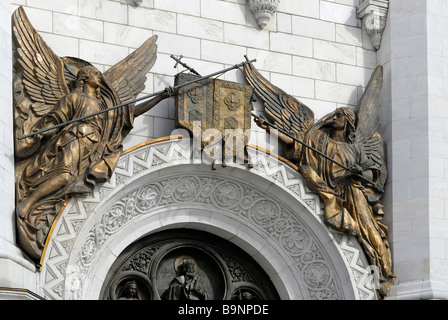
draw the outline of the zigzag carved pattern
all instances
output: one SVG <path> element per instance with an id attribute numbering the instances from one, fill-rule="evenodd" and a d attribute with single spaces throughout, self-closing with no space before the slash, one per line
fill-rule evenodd
<path id="1" fill-rule="evenodd" d="M 162 166 L 177 165 L 183 163 L 191 163 L 192 155 L 189 142 L 176 139 L 172 139 L 144 146 L 122 156 L 119 161 L 114 173 L 108 182 L 98 185 L 90 196 L 79 197 L 71 199 L 58 221 L 52 234 L 45 254 L 40 285 L 42 295 L 47 299 L 61 300 L 67 299 L 64 284 L 71 279 L 66 279 L 66 275 L 70 274 L 70 270 L 66 270 L 69 262 L 71 251 L 84 222 L 97 206 L 113 192 L 117 192 L 121 185 L 131 178 L 149 170 L 157 170 Z M 255 173 L 269 179 L 273 182 L 288 189 L 299 201 L 310 209 L 317 216 L 322 216 L 322 208 L 319 198 L 306 187 L 298 172 L 283 163 L 274 157 L 250 148 L 249 153 L 253 155 L 252 160 L 254 166 L 251 170 Z M 343 253 L 352 274 L 356 282 L 357 294 L 359 299 L 374 299 L 374 291 L 369 289 L 365 285 L 368 273 L 359 260 L 360 250 L 350 244 L 347 236 L 343 235 L 339 237 L 333 237 L 337 246 Z M 329 228 L 329 234 L 338 234 Z"/>

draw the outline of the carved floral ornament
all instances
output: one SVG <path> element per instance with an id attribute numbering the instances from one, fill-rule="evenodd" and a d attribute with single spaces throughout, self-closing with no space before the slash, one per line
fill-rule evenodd
<path id="1" fill-rule="evenodd" d="M 357 18 L 361 19 L 363 27 L 372 40 L 375 50 L 379 49 L 383 32 L 385 27 L 389 3 L 389 0 L 361 0 L 360 4 L 357 8 Z M 280 0 L 249 0 L 249 6 L 253 13 L 261 30 L 265 28 L 274 14 L 276 13 Z"/>
<path id="2" fill-rule="evenodd" d="M 269 22 L 271 18 L 275 13 L 280 2 L 280 0 L 249 0 L 249 4 L 250 8 L 253 12 L 257 21 L 257 22 L 261 29 L 265 28 Z"/>
<path id="3" fill-rule="evenodd" d="M 219 175 L 208 170 L 192 176 L 190 171 L 184 172 L 182 165 L 189 164 L 192 156 L 190 149 L 184 147 L 180 139 L 162 141 L 137 148 L 121 157 L 115 173 L 109 182 L 101 185 L 93 195 L 72 199 L 59 219 L 47 248 L 43 263 L 40 287 L 46 299 L 96 299 L 89 290 L 96 278 L 100 279 L 98 266 L 105 262 L 101 259 L 115 239 L 120 239 L 121 234 L 137 221 L 160 219 L 157 213 L 160 208 L 175 207 L 178 213 L 183 208 L 203 206 L 249 226 L 268 239 L 290 260 L 290 268 L 298 275 L 305 287 L 302 293 L 307 299 L 344 299 L 338 273 L 331 261 L 327 246 L 323 247 L 315 233 L 309 230 L 302 216 L 310 214 L 324 227 L 320 218 L 322 214 L 321 204 L 316 195 L 306 190 L 304 182 L 296 170 L 280 162 L 268 154 L 258 154 L 252 147 L 250 151 L 254 158 L 253 177 L 266 179 L 282 188 L 302 205 L 303 214 L 297 214 L 297 207 L 293 210 L 272 200 L 272 194 L 251 185 L 237 174 Z M 370 285 L 370 274 L 360 246 L 354 238 L 326 227 L 333 244 L 345 262 L 353 287 L 354 298 L 364 300 L 375 299 L 375 294 Z M 138 183 L 143 175 L 170 167 L 159 178 L 143 184 Z M 192 210 L 187 218 L 196 221 L 195 215 L 198 210 Z M 200 221 L 212 225 L 214 215 Z M 119 196 L 114 191 L 125 187 L 127 191 Z M 294 299 L 300 296 L 294 289 L 290 293 Z M 100 210 L 107 203 L 108 210 Z M 126 188 L 132 184 L 137 188 Z"/>

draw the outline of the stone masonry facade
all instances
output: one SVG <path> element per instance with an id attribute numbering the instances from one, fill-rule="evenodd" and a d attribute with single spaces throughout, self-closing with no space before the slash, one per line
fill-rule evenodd
<path id="1" fill-rule="evenodd" d="M 152 35 L 158 34 L 158 59 L 149 74 L 144 94 L 149 94 L 173 85 L 175 74 L 184 70 L 180 65 L 176 70 L 170 55 L 183 56 L 183 60 L 204 75 L 244 62 L 244 55 L 257 60 L 255 65 L 266 78 L 313 109 L 317 120 L 340 105 L 354 107 L 360 98 L 374 68 L 379 64 L 384 65 L 383 107 L 380 131 L 387 143 L 389 177 L 383 199 L 387 216 L 384 221 L 389 227 L 397 284 L 392 296 L 410 298 L 448 298 L 448 131 L 448 36 L 444 32 L 448 26 L 448 4 L 441 0 L 391 0 L 381 48 L 376 52 L 355 11 L 363 0 L 281 0 L 277 10 L 265 28 L 261 31 L 246 0 L 144 0 L 137 4 L 132 0 L 13 0 L 0 2 L 0 38 L 8 45 L 0 47 L 0 100 L 4 117 L 0 121 L 0 143 L 4 152 L 0 153 L 0 198 L 7 209 L 0 211 L 0 266 L 11 265 L 13 260 L 28 270 L 17 282 L 11 280 L 15 267 L 0 276 L 0 287 L 17 287 L 33 290 L 32 267 L 26 264 L 14 244 L 14 182 L 11 74 L 10 15 L 18 6 L 23 5 L 30 21 L 58 56 L 73 56 L 87 60 L 103 71 L 125 57 Z M 126 149 L 154 138 L 168 136 L 174 129 L 174 99 L 168 99 L 143 116 L 137 118 L 133 130 L 123 143 Z M 224 74 L 221 79 L 245 83 L 244 75 L 239 70 Z M 263 146 L 266 139 L 264 133 L 253 125 L 252 143 Z M 262 105 L 255 104 L 256 112 L 260 112 Z"/>

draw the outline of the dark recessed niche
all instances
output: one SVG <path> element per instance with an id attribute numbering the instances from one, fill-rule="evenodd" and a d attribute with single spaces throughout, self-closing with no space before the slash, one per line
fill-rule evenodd
<path id="1" fill-rule="evenodd" d="M 137 241 L 126 248 L 112 265 L 107 275 L 101 291 L 101 299 L 111 300 L 126 299 L 153 300 L 272 300 L 279 298 L 274 286 L 268 276 L 255 260 L 237 246 L 221 238 L 209 233 L 190 229 L 176 229 L 149 235 Z"/>

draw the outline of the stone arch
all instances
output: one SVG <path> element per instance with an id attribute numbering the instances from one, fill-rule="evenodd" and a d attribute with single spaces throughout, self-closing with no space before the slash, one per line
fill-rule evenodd
<path id="1" fill-rule="evenodd" d="M 334 231 L 323 224 L 321 203 L 318 197 L 307 189 L 299 173 L 288 162 L 252 146 L 248 149 L 254 166 L 250 169 L 243 164 L 232 164 L 212 170 L 209 164 L 196 163 L 191 148 L 190 140 L 176 137 L 168 137 L 138 146 L 123 154 L 110 181 L 96 187 L 92 195 L 71 199 L 57 220 L 49 237 L 43 259 L 40 282 L 40 295 L 50 299 L 98 299 L 103 282 L 112 263 L 125 248 L 142 237 L 164 230 L 179 228 L 195 229 L 212 233 L 233 243 L 252 256 L 270 277 L 282 299 L 376 299 L 375 290 L 369 287 L 371 281 L 368 264 L 356 239 Z"/>

